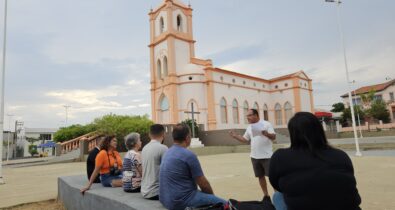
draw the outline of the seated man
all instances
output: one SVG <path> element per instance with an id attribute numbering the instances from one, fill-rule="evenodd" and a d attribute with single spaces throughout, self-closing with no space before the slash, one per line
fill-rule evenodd
<path id="1" fill-rule="evenodd" d="M 165 130 L 163 125 L 155 124 L 150 127 L 150 131 L 149 135 L 151 140 L 148 144 L 144 146 L 141 156 L 142 156 L 142 172 L 143 172 L 141 184 L 141 193 L 144 198 L 152 200 L 159 200 L 159 169 L 163 155 L 167 151 L 168 147 L 162 144 L 164 138 Z"/>
<path id="2" fill-rule="evenodd" d="M 202 205 L 206 205 L 220 203 L 226 203 L 226 201 L 215 196 L 209 183 L 202 171 L 199 161 L 194 153 L 187 149 L 191 142 L 191 138 L 188 126 L 184 124 L 179 124 L 174 127 L 173 132 L 174 145 L 167 151 L 162 161 L 160 169 L 159 187 L 160 189 L 160 202 L 167 208 L 171 210 L 185 209 L 187 207 L 197 207 Z M 197 190 L 197 185 L 200 187 L 201 191 Z"/>
<path id="3" fill-rule="evenodd" d="M 90 180 L 90 178 L 95 168 L 95 161 L 96 157 L 100 151 L 100 145 L 101 145 L 104 138 L 105 137 L 99 137 L 95 139 L 96 143 L 96 147 L 90 151 L 88 156 L 86 164 L 87 166 L 87 172 L 88 180 Z M 100 183 L 100 179 L 98 175 L 94 181 L 94 183 Z M 85 140 L 88 138 L 84 137 L 84 141 Z"/>

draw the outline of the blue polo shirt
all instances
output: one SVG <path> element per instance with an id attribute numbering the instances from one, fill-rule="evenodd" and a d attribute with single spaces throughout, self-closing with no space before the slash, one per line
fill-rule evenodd
<path id="1" fill-rule="evenodd" d="M 204 176 L 201 166 L 197 157 L 194 153 L 187 149 L 178 145 L 173 145 L 165 154 L 160 167 L 159 184 L 159 194 L 160 202 L 167 208 L 171 210 L 176 209 L 184 209 L 189 200 L 193 198 L 197 191 L 197 185 L 195 181 L 196 177 Z"/>

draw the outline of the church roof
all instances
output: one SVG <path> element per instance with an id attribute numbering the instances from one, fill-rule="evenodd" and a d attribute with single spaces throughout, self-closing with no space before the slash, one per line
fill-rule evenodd
<path id="1" fill-rule="evenodd" d="M 212 70 L 222 73 L 226 74 L 230 74 L 236 76 L 259 81 L 269 83 L 282 80 L 288 79 L 296 77 L 302 77 L 308 79 L 306 80 L 311 80 L 302 70 L 294 73 L 278 77 L 270 79 L 269 80 L 258 77 L 256 77 L 240 73 L 223 69 L 219 68 L 213 68 Z"/>

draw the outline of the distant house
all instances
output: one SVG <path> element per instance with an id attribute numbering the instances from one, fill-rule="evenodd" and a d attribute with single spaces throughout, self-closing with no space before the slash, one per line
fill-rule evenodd
<path id="1" fill-rule="evenodd" d="M 361 100 L 361 95 L 364 94 L 368 93 L 372 90 L 375 91 L 374 99 L 377 100 L 383 100 L 387 105 L 387 109 L 388 109 L 390 113 L 390 117 L 392 122 L 395 122 L 395 95 L 394 97 L 395 91 L 395 79 L 384 83 L 367 86 L 361 87 L 357 89 L 352 91 L 352 96 L 353 104 L 356 105 L 363 105 L 362 98 Z M 341 96 L 346 107 L 349 107 L 349 98 L 348 93 Z"/>

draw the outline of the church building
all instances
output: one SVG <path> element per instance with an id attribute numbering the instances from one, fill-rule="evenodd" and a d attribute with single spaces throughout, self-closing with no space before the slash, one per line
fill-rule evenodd
<path id="1" fill-rule="evenodd" d="M 203 124 L 205 130 L 239 129 L 246 128 L 247 124 L 246 113 L 249 108 L 254 108 L 259 111 L 260 117 L 271 122 L 275 128 L 285 128 L 289 120 L 295 112 L 304 111 L 313 112 L 314 108 L 313 99 L 312 80 L 302 71 L 296 72 L 276 78 L 266 79 L 243 74 L 215 67 L 210 59 L 200 59 L 195 56 L 195 41 L 193 37 L 192 14 L 192 8 L 179 0 L 163 0 L 160 6 L 149 13 L 150 21 L 150 60 L 152 119 L 155 123 L 168 124 L 176 124 L 186 119 L 191 119 L 191 109 L 193 104 L 195 112 L 200 112 L 194 116 L 198 124 Z"/>

